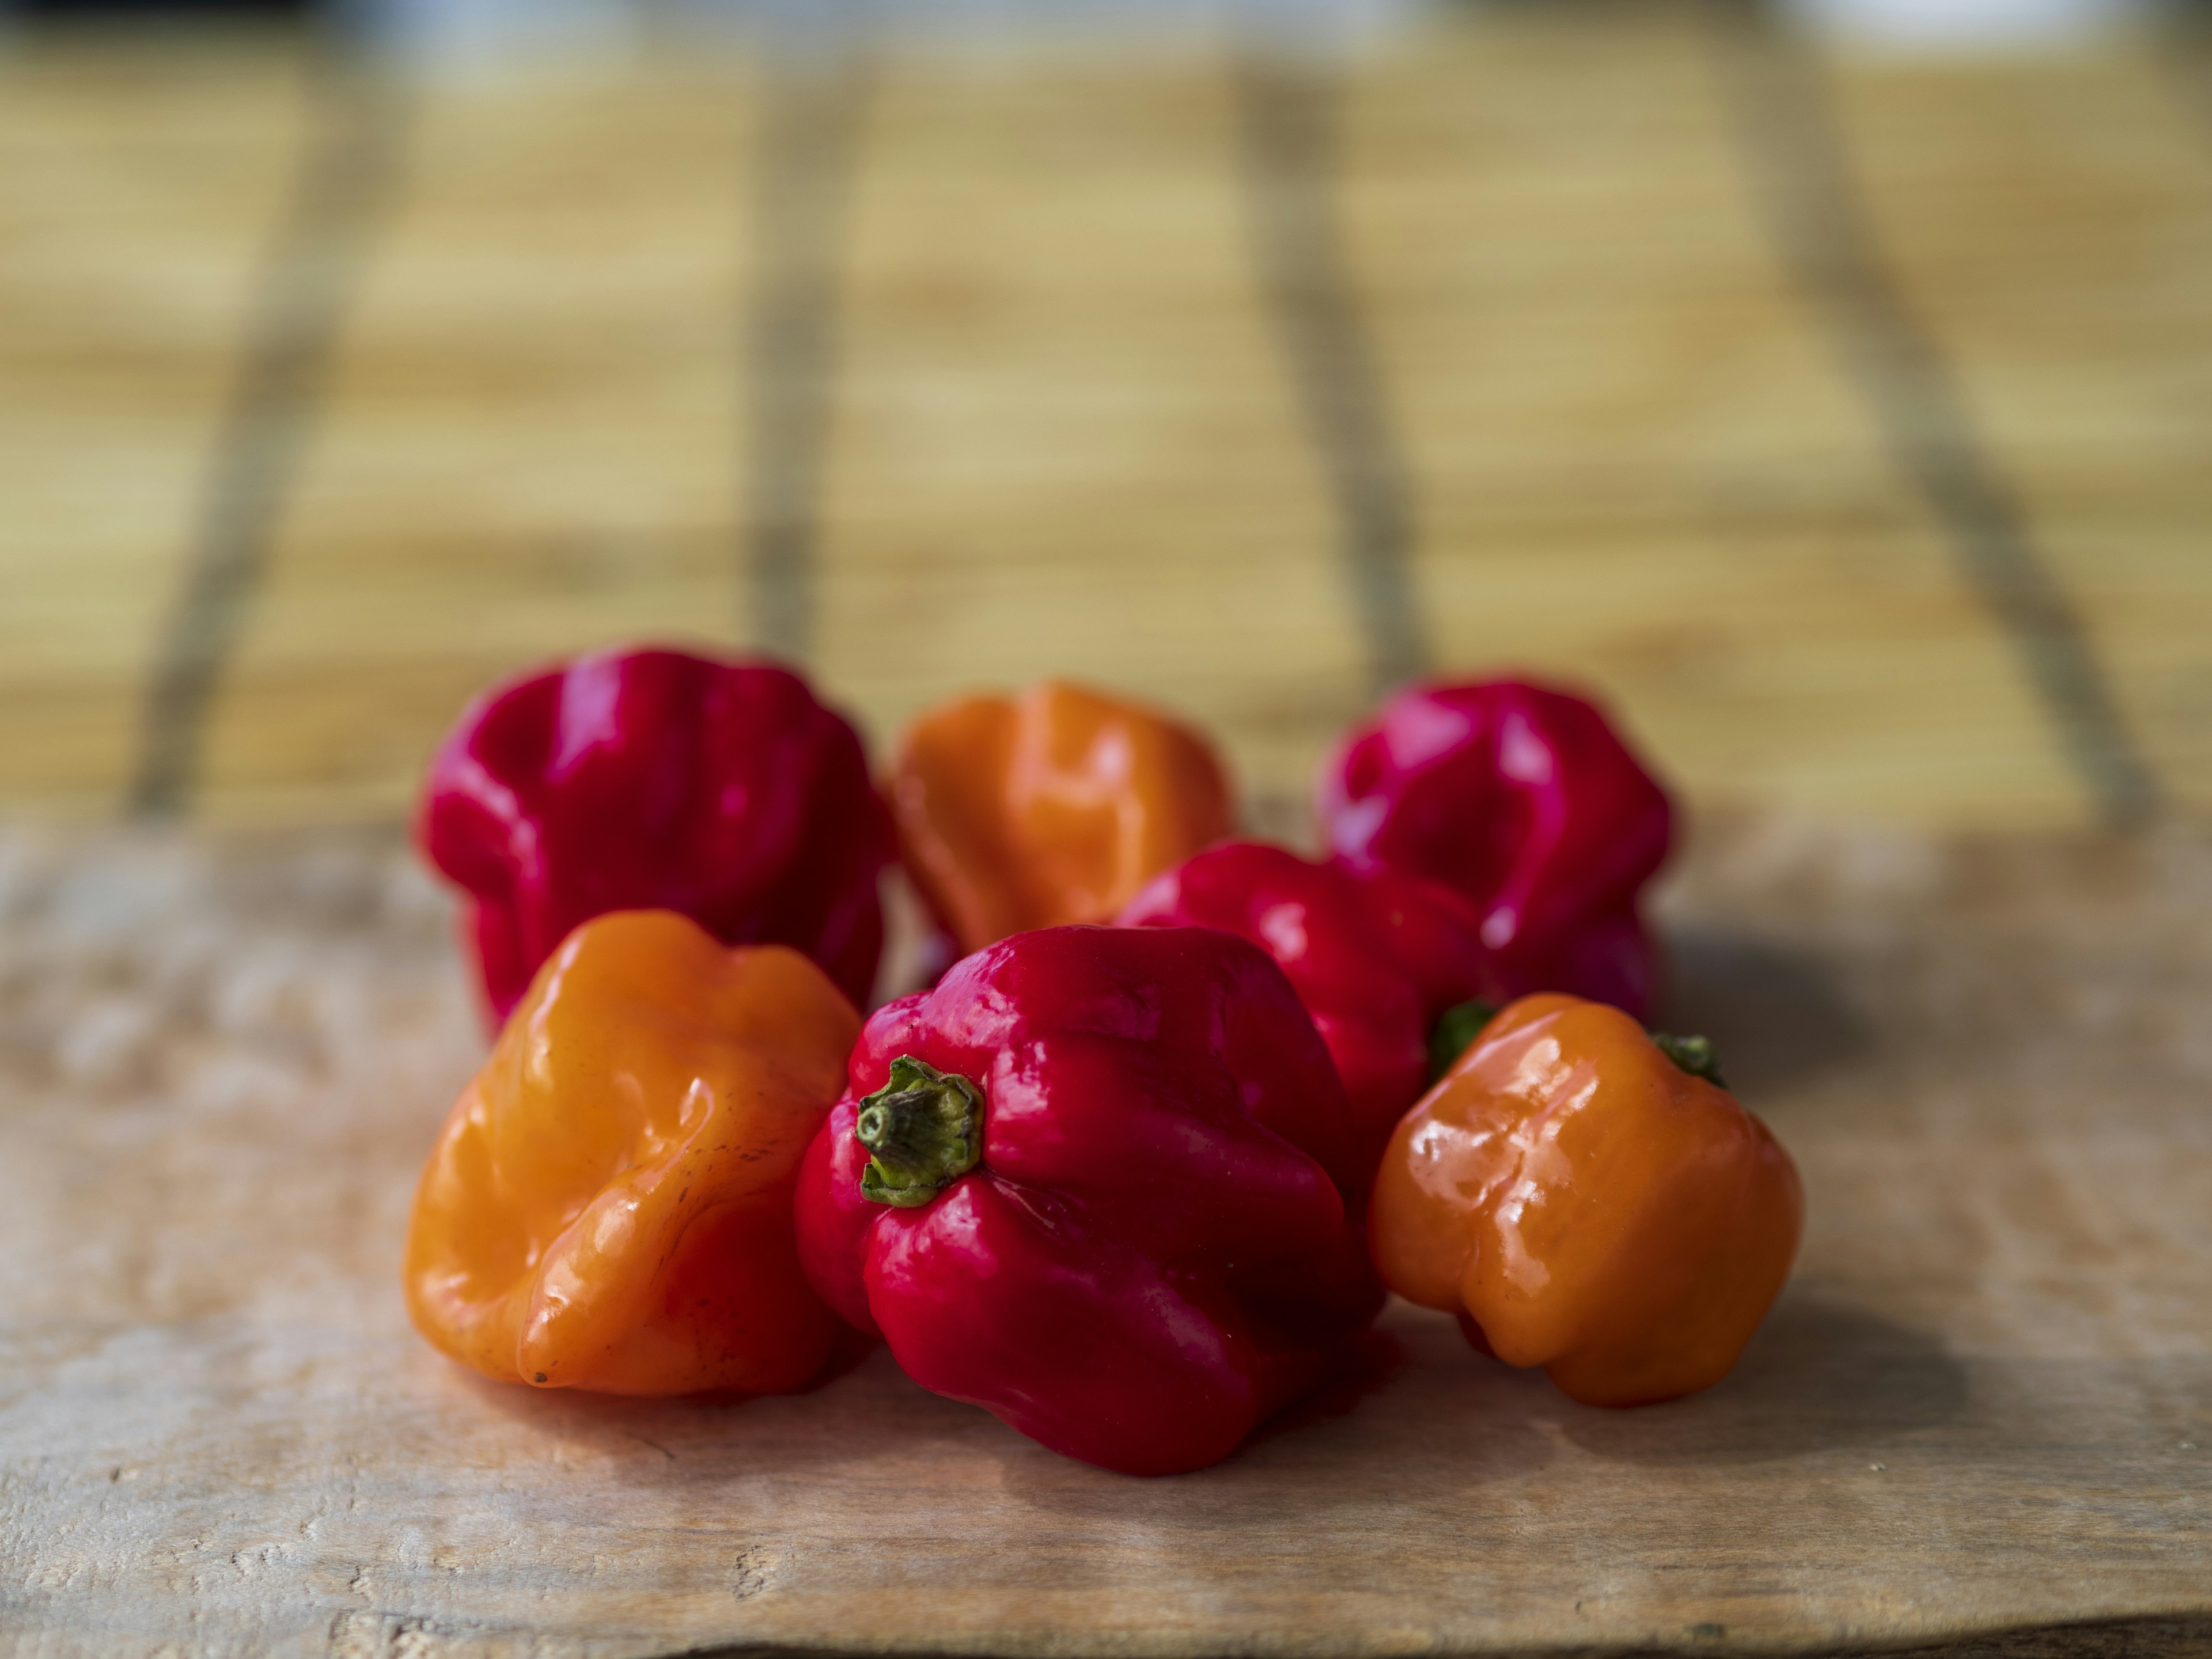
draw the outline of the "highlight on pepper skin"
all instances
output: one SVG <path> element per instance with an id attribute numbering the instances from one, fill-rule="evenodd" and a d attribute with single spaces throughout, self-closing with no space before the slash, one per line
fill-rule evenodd
<path id="1" fill-rule="evenodd" d="M 1619 1407 L 1666 1401 L 1711 1386 L 1731 1370 L 1786 1279 L 1802 1231 L 1802 1188 L 1795 1164 L 1765 1126 L 1717 1084 L 1710 1047 L 1650 1037 L 1621 1010 L 1561 994 L 1535 994 L 1507 1006 L 1399 1126 L 1382 1159 L 1369 1219 L 1375 1263 L 1392 1291 L 1420 1305 L 1459 1314 L 1472 1341 L 1511 1365 L 1543 1367 L 1563 1392 L 1586 1404 Z"/>
<path id="2" fill-rule="evenodd" d="M 839 1322 L 803 1276 L 793 1231 L 793 1191 L 802 1155 L 840 1092 L 860 1017 L 820 968 L 781 945 L 727 949 L 689 919 L 665 910 L 602 915 L 574 929 L 538 973 L 483 1066 L 456 1103 L 424 1170 L 410 1221 L 404 1277 L 410 1314 L 420 1333 L 447 1356 L 495 1379 L 625 1395 L 792 1392 L 819 1375 L 836 1340 Z"/>
<path id="3" fill-rule="evenodd" d="M 1191 728 L 1141 704 L 1065 682 L 1044 681 L 1012 696 L 974 696 L 939 707 L 916 720 L 900 740 L 886 787 L 907 871 L 963 956 L 1016 933 L 1061 925 L 1108 922 L 1152 877 L 1229 834 L 1232 822 L 1226 770 L 1209 740 Z"/>

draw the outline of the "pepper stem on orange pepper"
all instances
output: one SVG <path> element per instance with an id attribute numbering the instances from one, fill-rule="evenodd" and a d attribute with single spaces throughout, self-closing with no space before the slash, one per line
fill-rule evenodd
<path id="1" fill-rule="evenodd" d="M 1429 1040 L 1429 1083 L 1432 1087 L 1465 1053 L 1499 1011 L 1499 1005 L 1477 998 L 1449 1007 L 1438 1017 Z"/>
<path id="2" fill-rule="evenodd" d="M 1702 1036 L 1680 1036 L 1656 1031 L 1651 1035 L 1651 1041 L 1680 1071 L 1723 1088 L 1728 1086 L 1722 1074 L 1717 1049 L 1710 1039 Z"/>
<path id="3" fill-rule="evenodd" d="M 854 1124 L 854 1137 L 873 1154 L 860 1182 L 865 1199 L 897 1207 L 920 1207 L 981 1161 L 982 1095 L 978 1086 L 964 1076 L 945 1073 L 915 1057 L 900 1055 L 890 1062 L 886 1086 L 863 1099 Z"/>
<path id="4" fill-rule="evenodd" d="M 1477 999 L 1452 1006 L 1439 1017 L 1430 1035 L 1430 1083 L 1432 1087 L 1457 1062 L 1499 1011 L 1498 1005 Z M 1709 1037 L 1653 1032 L 1650 1040 L 1680 1071 L 1723 1088 L 1728 1086 L 1722 1073 L 1717 1049 Z"/>

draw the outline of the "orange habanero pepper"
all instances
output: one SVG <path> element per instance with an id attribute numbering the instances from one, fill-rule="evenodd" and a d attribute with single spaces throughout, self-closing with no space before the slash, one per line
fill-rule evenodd
<path id="1" fill-rule="evenodd" d="M 484 1066 L 455 1104 L 422 1175 L 411 1216 L 404 1272 L 408 1309 L 418 1331 L 447 1355 L 493 1378 L 624 1395 L 667 1395 L 712 1389 L 774 1394 L 801 1388 L 823 1367 L 839 1324 L 805 1281 L 795 1253 L 792 1198 L 801 1156 L 841 1092 L 860 1018 L 818 966 L 781 945 L 729 948 L 676 912 L 641 909 L 606 914 L 577 927 L 539 969 Z"/>
<path id="2" fill-rule="evenodd" d="M 904 734 L 892 770 L 889 793 L 908 870 L 964 955 L 1013 933 L 1064 924 L 1109 922 L 1151 878 L 1224 836 L 1231 829 L 1229 792 L 1221 764 L 1203 737 L 1150 709 L 1066 683 L 1042 682 L 1012 697 L 977 695 L 923 714 Z"/>
<path id="3" fill-rule="evenodd" d="M 1411 1302 L 1459 1314 L 1468 1340 L 1515 1366 L 1542 1365 L 1562 1391 L 1586 1404 L 1621 1407 L 1671 1399 L 1712 1385 L 1730 1370 L 1786 1278 L 1802 1232 L 1802 1191 L 1796 1165 L 1766 1127 L 1717 1085 L 1709 1047 L 1698 1039 L 1651 1038 L 1626 1012 L 1565 994 L 1523 997 L 1499 1013 L 1395 1131 L 1374 1190 L 1370 1242 L 1385 1283 Z"/>

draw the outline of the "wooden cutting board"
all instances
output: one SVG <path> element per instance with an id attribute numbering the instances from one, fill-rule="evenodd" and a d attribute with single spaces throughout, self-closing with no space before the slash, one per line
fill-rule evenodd
<path id="1" fill-rule="evenodd" d="M 1352 1379 L 1266 1428 L 1226 1464 L 1181 1479 L 1133 1480 L 1065 1461 L 905 1381 L 880 1350 L 806 1395 L 730 1405 L 608 1401 L 483 1384 L 436 1358 L 406 1328 L 395 1267 L 415 1169 L 478 1049 L 440 899 L 389 839 L 0 838 L 0 1631 L 16 1654 L 327 1655 L 1737 1653 L 2175 1654 L 2212 1650 L 2212 846 L 2178 829 L 2141 841 L 1942 842 L 1769 817 L 1708 830 L 1667 896 L 1678 1023 L 1712 1033 L 1741 1088 L 1802 1160 L 1811 1219 L 1798 1274 L 1734 1376 L 1701 1398 L 1626 1413 L 1588 1410 L 1468 1349 L 1443 1318 L 1394 1306 Z"/>

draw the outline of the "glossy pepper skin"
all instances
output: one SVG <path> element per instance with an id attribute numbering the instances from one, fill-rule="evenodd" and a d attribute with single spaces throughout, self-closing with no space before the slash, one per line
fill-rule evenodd
<path id="1" fill-rule="evenodd" d="M 814 958 L 856 1005 L 867 1001 L 883 944 L 878 875 L 895 854 L 889 817 L 872 786 L 859 734 L 794 674 L 770 663 L 714 660 L 669 649 L 598 653 L 498 686 L 472 703 L 435 755 L 425 785 L 416 832 L 425 857 L 471 896 L 464 923 L 491 1014 L 503 1019 L 546 957 L 576 924 L 611 909 L 664 907 L 690 916 L 726 944 L 784 943 Z"/>
<path id="2" fill-rule="evenodd" d="M 860 1017 L 818 968 L 793 951 L 775 945 L 726 949 L 688 919 L 665 910 L 611 913 L 578 927 L 541 970 L 483 1066 L 454 1106 L 422 1176 L 408 1231 L 404 1287 L 416 1328 L 445 1354 L 495 1379 L 626 1395 L 670 1395 L 717 1389 L 768 1394 L 798 1389 L 820 1372 L 839 1329 L 835 1316 L 807 1285 L 798 1262 L 791 1217 L 796 1170 L 838 1091 Z"/>
<path id="3" fill-rule="evenodd" d="M 1153 710 L 1077 685 L 1044 681 L 1013 696 L 970 696 L 924 714 L 903 734 L 888 786 L 907 869 L 963 955 L 1019 931 L 1110 920 L 1151 877 L 1229 833 L 1230 794 L 1221 764 L 1204 738 Z"/>
<path id="4" fill-rule="evenodd" d="M 1392 1290 L 1419 1304 L 1459 1313 L 1471 1340 L 1516 1366 L 1542 1365 L 1562 1391 L 1586 1404 L 1620 1407 L 1668 1400 L 1712 1385 L 1732 1367 L 1786 1278 L 1802 1233 L 1802 1188 L 1792 1159 L 1764 1125 L 1712 1080 L 1686 1072 L 1621 1011 L 1562 994 L 1527 997 L 1504 1009 L 1393 1135 L 1376 1181 L 1369 1225 L 1376 1264 Z"/>
<path id="5" fill-rule="evenodd" d="M 1389 700 L 1376 720 L 1350 733 L 1321 774 L 1317 811 L 1332 853 L 1355 869 L 1392 867 L 1428 876 L 1455 889 L 1477 908 L 1482 930 L 1511 994 L 1556 989 L 1610 1003 L 1643 1018 L 1652 1004 L 1657 964 L 1638 910 L 1639 893 L 1668 853 L 1673 817 L 1669 799 L 1590 702 L 1560 690 L 1519 681 L 1414 686 Z"/>
<path id="6" fill-rule="evenodd" d="M 961 961 L 934 989 L 877 1011 L 853 1054 L 848 1088 L 805 1157 L 797 1206 L 800 1254 L 812 1282 L 848 1322 L 884 1338 L 901 1365 L 924 1388 L 986 1407 L 1018 1431 L 1065 1455 L 1132 1474 L 1192 1470 L 1227 1456 L 1261 1419 L 1322 1379 L 1382 1298 L 1346 1200 L 1356 1147 L 1346 1103 L 1320 1040 L 1279 969 L 1248 942 L 1217 930 L 1067 927 L 1018 934 Z"/>
<path id="7" fill-rule="evenodd" d="M 1322 1037 L 1348 1096 L 1362 1141 L 1361 1167 L 1370 1174 L 1397 1122 L 1428 1086 L 1432 1038 L 1446 1012 L 1474 1000 L 1496 1004 L 1505 1000 L 1474 911 L 1457 894 L 1426 878 L 1387 869 L 1357 873 L 1338 865 L 1308 861 L 1281 848 L 1257 842 L 1232 842 L 1210 848 L 1154 879 L 1121 915 L 1120 925 L 1133 927 L 1202 926 L 1234 933 L 1266 950 L 1285 972 Z"/>

